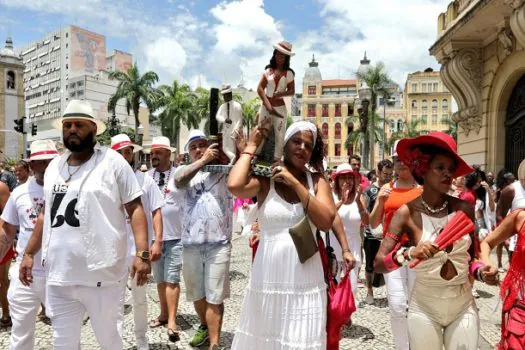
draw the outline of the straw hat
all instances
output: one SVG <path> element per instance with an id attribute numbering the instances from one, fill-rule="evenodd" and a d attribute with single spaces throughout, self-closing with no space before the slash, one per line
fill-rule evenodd
<path id="1" fill-rule="evenodd" d="M 283 40 L 278 43 L 273 45 L 274 48 L 280 52 L 286 55 L 290 56 L 294 56 L 295 54 L 296 53 L 292 53 L 292 44 L 288 42 Z"/>
<path id="2" fill-rule="evenodd" d="M 52 159 L 59 155 L 55 145 L 54 141 L 50 140 L 36 140 L 31 143 L 30 148 L 30 156 L 28 161 L 45 160 Z"/>
<path id="3" fill-rule="evenodd" d="M 123 148 L 128 147 L 133 147 L 133 152 L 135 153 L 143 149 L 142 148 L 142 147 L 131 142 L 131 141 L 128 135 L 124 134 L 120 134 L 113 136 L 111 139 L 111 149 L 117 151 Z"/>
<path id="4" fill-rule="evenodd" d="M 88 101 L 82 100 L 71 100 L 67 106 L 65 111 L 63 117 L 57 119 L 52 122 L 52 125 L 55 129 L 62 130 L 62 125 L 65 120 L 77 119 L 86 120 L 93 122 L 97 127 L 97 135 L 102 134 L 106 129 L 106 125 L 100 120 L 95 118 L 93 109 L 91 105 Z"/>
<path id="5" fill-rule="evenodd" d="M 164 136 L 157 136 L 152 139 L 151 148 L 151 150 L 158 149 L 166 149 L 172 151 L 170 152 L 175 152 L 176 148 L 171 147 L 169 138 Z"/>

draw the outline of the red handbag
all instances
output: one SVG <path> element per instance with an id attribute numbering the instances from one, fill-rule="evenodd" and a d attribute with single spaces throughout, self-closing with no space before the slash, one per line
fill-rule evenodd
<path id="1" fill-rule="evenodd" d="M 326 250 L 330 248 L 328 239 L 327 242 L 328 246 L 326 249 L 323 241 L 318 234 L 318 242 L 321 259 L 328 285 L 327 325 L 326 327 L 327 335 L 327 350 L 339 350 L 339 342 L 341 338 L 341 330 L 344 325 L 348 323 L 356 307 L 349 277 L 349 272 L 345 274 L 339 283 L 336 282 L 329 267 L 328 254 Z"/>

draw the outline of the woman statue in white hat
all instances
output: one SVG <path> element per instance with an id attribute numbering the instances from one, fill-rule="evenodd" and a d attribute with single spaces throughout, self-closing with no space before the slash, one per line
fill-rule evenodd
<path id="1" fill-rule="evenodd" d="M 267 118 L 271 118 L 271 124 L 273 125 L 275 138 L 274 162 L 280 162 L 283 152 L 287 118 L 288 114 L 283 97 L 295 95 L 294 71 L 290 67 L 290 57 L 295 55 L 292 51 L 292 45 L 286 41 L 282 41 L 273 45 L 274 49 L 272 57 L 269 64 L 267 65 L 259 83 L 257 91 L 262 103 L 259 113 L 258 125 L 262 125 Z M 257 149 L 257 155 L 260 155 L 263 145 Z"/>

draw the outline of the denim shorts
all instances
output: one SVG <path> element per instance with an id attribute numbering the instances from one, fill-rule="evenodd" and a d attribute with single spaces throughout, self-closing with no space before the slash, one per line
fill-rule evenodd
<path id="1" fill-rule="evenodd" d="M 182 244 L 180 239 L 163 241 L 162 248 L 162 255 L 159 260 L 152 262 L 152 268 L 154 279 L 157 284 L 164 283 L 178 284 L 180 281 L 182 265 Z"/>
<path id="2" fill-rule="evenodd" d="M 187 300 L 192 302 L 205 298 L 209 304 L 219 305 L 230 296 L 230 289 L 229 272 L 231 252 L 231 243 L 223 245 L 210 245 L 206 244 L 195 246 L 185 246 L 183 250 L 184 268 L 183 272 L 186 289 L 186 294 Z"/>

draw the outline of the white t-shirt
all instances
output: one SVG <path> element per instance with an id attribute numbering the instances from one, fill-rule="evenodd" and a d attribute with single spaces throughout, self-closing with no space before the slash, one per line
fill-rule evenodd
<path id="1" fill-rule="evenodd" d="M 175 183 L 175 174 L 176 170 L 174 167 L 162 173 L 164 184 L 162 184 L 160 173 L 154 169 L 149 169 L 148 174 L 154 181 L 160 191 L 164 201 L 164 205 L 162 206 L 163 228 L 163 241 L 181 239 L 183 222 L 182 220 L 184 204 L 184 192 L 176 188 Z M 158 185 L 160 181 L 161 186 Z"/>
<path id="2" fill-rule="evenodd" d="M 94 156 L 80 167 L 68 167 L 66 160 L 70 156 L 69 151 L 52 161 L 46 171 L 44 184 L 45 204 L 45 215 L 42 245 L 42 258 L 47 277 L 47 283 L 51 285 L 75 285 L 96 286 L 118 283 L 127 275 L 127 234 L 124 204 L 128 203 L 141 196 L 142 192 L 132 169 L 122 156 L 109 148 L 96 144 Z M 71 180 L 66 183 L 71 173 Z"/>
<path id="3" fill-rule="evenodd" d="M 20 264 L 28 242 L 32 234 L 35 223 L 40 212 L 44 205 L 44 195 L 43 186 L 40 186 L 32 176 L 27 182 L 15 188 L 11 194 L 2 214 L 1 219 L 7 223 L 19 227 L 19 234 L 16 249 L 18 255 L 16 260 Z M 41 252 L 39 251 L 34 258 L 33 275 L 41 277 L 45 276 L 44 269 L 41 264 Z"/>
<path id="4" fill-rule="evenodd" d="M 185 189 L 184 221 L 182 241 L 183 245 L 218 244 L 226 244 L 231 240 L 232 230 L 233 202 L 233 197 L 227 187 L 227 174 L 205 172 L 199 171 L 190 182 Z M 181 171 L 184 167 L 177 168 L 177 172 Z"/>
<path id="5" fill-rule="evenodd" d="M 153 227 L 152 212 L 160 208 L 164 205 L 164 200 L 159 189 L 158 190 L 157 185 L 151 177 L 140 171 L 136 171 L 135 174 L 138 182 L 141 187 L 143 193 L 141 197 L 142 204 L 146 215 L 148 230 L 148 244 L 151 244 L 155 237 L 155 233 Z M 135 256 L 136 250 L 135 242 L 130 220 L 126 212 L 126 227 L 128 231 L 128 256 Z"/>

